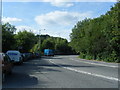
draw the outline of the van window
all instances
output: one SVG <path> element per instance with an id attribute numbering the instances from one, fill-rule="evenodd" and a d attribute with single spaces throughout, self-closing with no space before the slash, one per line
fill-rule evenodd
<path id="1" fill-rule="evenodd" d="M 19 55 L 16 53 L 8 53 L 8 55 Z"/>

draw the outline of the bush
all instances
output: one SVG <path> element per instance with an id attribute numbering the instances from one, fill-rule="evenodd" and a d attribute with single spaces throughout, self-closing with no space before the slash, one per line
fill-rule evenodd
<path id="1" fill-rule="evenodd" d="M 94 58 L 93 57 L 92 55 L 86 55 L 86 59 L 90 60 Z"/>
<path id="2" fill-rule="evenodd" d="M 85 59 L 86 57 L 87 56 L 83 53 L 82 54 L 81 52 L 79 57 Z"/>

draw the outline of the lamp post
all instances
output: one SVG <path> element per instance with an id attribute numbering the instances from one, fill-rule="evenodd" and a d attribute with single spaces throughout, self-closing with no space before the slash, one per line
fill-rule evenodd
<path id="1" fill-rule="evenodd" d="M 39 41 L 38 46 L 38 50 L 40 50 L 40 45 L 41 41 L 40 38 L 40 34 L 41 30 L 39 30 Z"/>
<path id="2" fill-rule="evenodd" d="M 0 52 L 2 52 L 2 0 L 0 2 Z"/>

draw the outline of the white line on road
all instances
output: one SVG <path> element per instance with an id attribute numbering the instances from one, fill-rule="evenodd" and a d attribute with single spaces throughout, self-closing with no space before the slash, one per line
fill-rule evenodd
<path id="1" fill-rule="evenodd" d="M 83 71 L 71 68 L 62 66 L 63 65 L 59 65 L 55 63 L 51 60 L 48 60 L 53 64 L 58 65 L 58 66 L 68 70 L 75 71 L 76 72 L 85 74 L 94 76 L 104 78 L 106 79 L 118 81 L 118 78 L 106 76 L 93 73 Z M 119 81 L 120 81 L 120 80 L 119 79 Z"/>
<path id="2" fill-rule="evenodd" d="M 116 68 L 118 68 L 118 66 L 114 66 L 102 64 L 94 63 L 82 61 L 78 60 L 80 61 L 72 59 L 71 59 L 69 59 L 75 61 L 84 63 L 96 65 L 109 67 Z"/>

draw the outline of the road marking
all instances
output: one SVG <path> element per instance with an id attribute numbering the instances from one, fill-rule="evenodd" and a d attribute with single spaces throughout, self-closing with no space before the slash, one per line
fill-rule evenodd
<path id="1" fill-rule="evenodd" d="M 79 62 L 83 62 L 84 63 L 96 65 L 109 67 L 116 68 L 118 68 L 118 66 L 114 66 L 102 64 L 92 63 L 90 62 L 80 61 L 72 59 L 69 60 L 71 60 Z"/>
<path id="2" fill-rule="evenodd" d="M 35 77 L 36 77 L 36 75 L 31 74 L 28 76 Z"/>
<path id="3" fill-rule="evenodd" d="M 61 65 L 59 65 L 54 62 L 50 59 L 49 61 L 53 64 L 54 64 L 65 69 L 73 71 L 80 73 L 81 73 L 94 76 L 104 78 L 106 79 L 118 81 L 119 80 L 120 81 L 118 78 L 106 76 L 98 74 L 88 72 L 75 69 L 67 67 L 65 67 Z"/>

